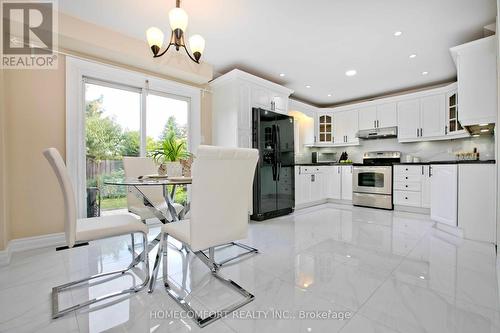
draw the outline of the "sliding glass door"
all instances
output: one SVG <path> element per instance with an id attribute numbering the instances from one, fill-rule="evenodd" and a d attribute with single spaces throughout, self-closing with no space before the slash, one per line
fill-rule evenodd
<path id="1" fill-rule="evenodd" d="M 120 179 L 124 178 L 123 156 L 147 156 L 153 151 L 161 146 L 163 141 L 172 135 L 188 144 L 189 114 L 189 99 L 164 93 L 155 92 L 142 88 L 138 88 L 86 78 L 84 82 L 85 140 L 85 152 L 87 199 L 87 216 L 97 216 L 100 210 L 103 214 L 121 213 L 127 210 L 126 188 L 117 186 L 104 186 L 105 180 Z M 181 202 L 185 200 L 185 191 L 181 188 L 176 195 Z"/>

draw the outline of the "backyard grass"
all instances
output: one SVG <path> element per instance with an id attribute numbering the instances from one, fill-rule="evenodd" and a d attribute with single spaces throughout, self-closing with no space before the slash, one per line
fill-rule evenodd
<path id="1" fill-rule="evenodd" d="M 102 198 L 101 203 L 101 210 L 111 210 L 115 209 L 126 208 L 127 206 L 127 200 L 125 196 L 124 197 L 112 198 Z"/>

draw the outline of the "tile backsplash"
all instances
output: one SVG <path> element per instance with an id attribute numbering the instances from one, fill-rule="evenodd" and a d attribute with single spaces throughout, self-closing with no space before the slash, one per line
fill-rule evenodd
<path id="1" fill-rule="evenodd" d="M 486 137 L 467 138 L 461 139 L 437 141 L 433 141 L 409 143 L 400 143 L 395 139 L 387 139 L 361 140 L 359 146 L 331 148 L 313 148 L 303 147 L 296 155 L 296 162 L 301 163 L 311 163 L 311 152 L 316 151 L 329 152 L 333 152 L 337 153 L 337 160 L 343 151 L 347 151 L 350 159 L 358 163 L 362 162 L 363 152 L 384 150 L 393 151 L 401 151 L 403 162 L 408 154 L 417 157 L 424 161 L 455 160 L 455 153 L 462 151 L 471 151 L 475 148 L 479 150 L 481 160 L 491 159 L 495 159 L 495 145 L 494 136 L 488 136 Z"/>

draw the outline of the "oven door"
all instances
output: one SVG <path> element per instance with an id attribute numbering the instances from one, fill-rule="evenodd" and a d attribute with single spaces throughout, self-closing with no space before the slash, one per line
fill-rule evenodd
<path id="1" fill-rule="evenodd" d="M 392 166 L 354 166 L 353 171 L 353 192 L 364 193 L 379 194 L 392 195 Z"/>

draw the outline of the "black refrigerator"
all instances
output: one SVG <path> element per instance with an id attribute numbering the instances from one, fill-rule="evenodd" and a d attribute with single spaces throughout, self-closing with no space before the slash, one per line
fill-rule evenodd
<path id="1" fill-rule="evenodd" d="M 253 134 L 253 148 L 259 149 L 259 160 L 254 180 L 253 195 L 253 214 L 250 219 L 259 221 L 287 214 L 292 213 L 295 205 L 294 186 L 294 121 L 293 117 L 258 108 L 253 108 L 252 112 Z"/>

